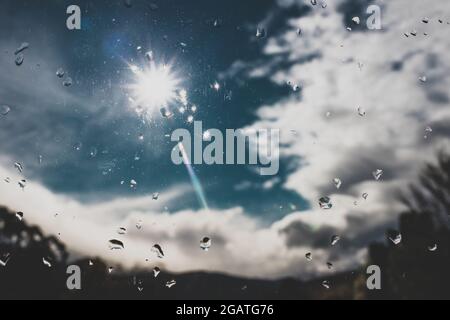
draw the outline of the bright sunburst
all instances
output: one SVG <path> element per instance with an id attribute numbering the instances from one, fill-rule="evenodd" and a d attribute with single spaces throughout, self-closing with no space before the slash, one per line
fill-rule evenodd
<path id="1" fill-rule="evenodd" d="M 158 65 L 152 60 L 149 65 L 143 69 L 141 69 L 134 65 L 129 65 L 130 70 L 135 74 L 134 82 L 127 87 L 129 87 L 131 95 L 136 104 L 150 112 L 166 107 L 177 97 L 177 92 L 181 81 L 173 71 L 170 65 L 163 64 Z"/>

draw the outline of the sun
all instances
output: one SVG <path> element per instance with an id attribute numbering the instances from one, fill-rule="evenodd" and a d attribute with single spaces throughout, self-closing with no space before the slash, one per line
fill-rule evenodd
<path id="1" fill-rule="evenodd" d="M 134 65 L 129 65 L 130 70 L 134 73 L 134 80 L 128 87 L 133 101 L 142 108 L 149 112 L 152 112 L 168 106 L 176 99 L 181 81 L 173 71 L 171 65 L 165 64 L 159 65 L 152 61 L 143 69 L 142 69 Z"/>

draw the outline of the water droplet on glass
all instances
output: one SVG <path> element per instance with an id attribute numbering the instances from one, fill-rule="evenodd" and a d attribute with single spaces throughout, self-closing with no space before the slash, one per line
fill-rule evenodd
<path id="1" fill-rule="evenodd" d="M 363 199 L 366 200 L 368 196 L 368 193 L 363 193 L 362 196 Z"/>
<path id="2" fill-rule="evenodd" d="M 330 282 L 328 280 L 324 280 L 322 283 L 322 286 L 327 289 L 330 289 L 331 285 L 330 287 Z"/>
<path id="3" fill-rule="evenodd" d="M 341 187 L 342 183 L 342 181 L 338 178 L 334 178 L 333 181 L 334 184 L 337 189 L 339 189 Z"/>
<path id="4" fill-rule="evenodd" d="M 194 114 L 197 110 L 197 107 L 198 106 L 194 105 L 191 107 L 191 110 Z"/>
<path id="5" fill-rule="evenodd" d="M 11 256 L 11 254 L 9 253 L 0 253 L 0 266 L 5 267 L 7 264 Z"/>
<path id="6" fill-rule="evenodd" d="M 152 199 L 154 200 L 158 200 L 159 196 L 159 193 L 156 192 L 152 194 Z"/>
<path id="7" fill-rule="evenodd" d="M 333 264 L 331 262 L 327 262 L 327 266 L 329 270 L 330 268 L 330 271 L 333 267 Z"/>
<path id="8" fill-rule="evenodd" d="M 425 76 L 421 76 L 420 78 L 419 76 L 419 81 L 423 83 L 426 83 L 427 81 L 427 77 Z"/>
<path id="9" fill-rule="evenodd" d="M 21 174 L 23 171 L 23 165 L 21 163 L 17 162 L 16 163 L 15 161 L 14 166 Z"/>
<path id="10" fill-rule="evenodd" d="M 0 115 L 5 116 L 11 111 L 11 108 L 7 105 L 0 105 Z"/>
<path id="11" fill-rule="evenodd" d="M 152 248 L 152 251 L 156 253 L 158 258 L 162 258 L 164 257 L 164 253 L 160 245 L 159 244 L 155 244 Z"/>
<path id="12" fill-rule="evenodd" d="M 364 108 L 360 107 L 358 107 L 358 114 L 361 116 L 365 116 L 366 114 L 366 112 Z"/>
<path id="13" fill-rule="evenodd" d="M 136 228 L 139 230 L 141 230 L 143 226 L 143 224 L 142 220 L 139 220 L 136 224 Z"/>
<path id="14" fill-rule="evenodd" d="M 21 180 L 18 182 L 19 186 L 23 191 L 24 189 L 25 188 L 27 183 L 25 179 Z"/>
<path id="15" fill-rule="evenodd" d="M 161 108 L 160 110 L 161 114 L 164 118 L 168 118 L 168 119 L 173 117 L 174 114 L 172 112 L 165 108 Z"/>
<path id="16" fill-rule="evenodd" d="M 64 77 L 65 73 L 64 69 L 60 68 L 58 68 L 56 72 L 57 77 L 61 78 Z"/>
<path id="17" fill-rule="evenodd" d="M 145 56 L 148 61 L 153 61 L 154 59 L 154 55 L 153 51 L 149 50 L 151 51 L 146 52 L 145 55 Z"/>
<path id="18" fill-rule="evenodd" d="M 396 245 L 400 244 L 402 240 L 402 236 L 400 233 L 398 234 L 397 235 L 393 237 L 389 237 L 389 240 Z"/>
<path id="19" fill-rule="evenodd" d="M 200 248 L 205 251 L 208 251 L 211 246 L 212 242 L 210 238 L 208 237 L 204 237 L 200 242 Z"/>
<path id="20" fill-rule="evenodd" d="M 117 231 L 118 234 L 121 235 L 125 235 L 127 233 L 127 229 L 124 227 L 119 227 Z"/>
<path id="21" fill-rule="evenodd" d="M 78 142 L 74 144 L 74 147 L 73 145 L 74 150 L 79 151 L 82 149 L 82 143 L 80 142 Z"/>
<path id="22" fill-rule="evenodd" d="M 93 158 L 97 156 L 98 152 L 97 148 L 93 147 L 91 147 L 90 150 L 89 154 L 91 158 L 92 157 Z"/>
<path id="23" fill-rule="evenodd" d="M 23 64 L 24 60 L 24 55 L 21 53 L 20 53 L 16 56 L 15 60 L 15 64 L 18 66 L 21 66 Z"/>
<path id="24" fill-rule="evenodd" d="M 158 267 L 154 267 L 153 271 L 155 279 L 159 274 L 160 272 L 160 268 Z"/>
<path id="25" fill-rule="evenodd" d="M 300 36 L 302 35 L 302 29 L 301 28 L 297 28 L 296 33 L 299 37 Z"/>
<path id="26" fill-rule="evenodd" d="M 110 240 L 109 241 L 109 246 L 110 250 L 117 250 L 124 249 L 124 245 L 122 241 L 116 239 L 112 239 Z"/>
<path id="27" fill-rule="evenodd" d="M 108 273 L 112 274 L 111 273 L 115 270 L 114 269 L 113 267 L 109 267 L 108 269 Z"/>
<path id="28" fill-rule="evenodd" d="M 24 220 L 23 219 L 23 215 L 24 216 L 23 212 L 17 212 L 16 214 L 16 218 L 20 221 Z"/>
<path id="29" fill-rule="evenodd" d="M 52 265 L 50 261 L 51 260 L 47 258 L 47 259 L 43 257 L 42 260 L 44 265 L 50 268 L 52 267 Z"/>
<path id="30" fill-rule="evenodd" d="M 312 254 L 313 253 L 309 252 L 305 254 L 305 258 L 309 261 L 312 261 Z"/>
<path id="31" fill-rule="evenodd" d="M 317 5 L 317 0 L 311 0 L 311 4 L 314 6 Z"/>
<path id="32" fill-rule="evenodd" d="M 356 16 L 352 18 L 352 20 L 355 24 L 359 25 L 360 23 L 360 18 Z"/>
<path id="33" fill-rule="evenodd" d="M 131 179 L 130 182 L 130 188 L 135 188 L 137 186 L 137 182 L 133 179 Z"/>
<path id="34" fill-rule="evenodd" d="M 319 204 L 320 208 L 325 209 L 331 209 L 332 207 L 331 199 L 330 198 L 325 196 L 326 197 L 321 197 L 319 200 Z"/>
<path id="35" fill-rule="evenodd" d="M 378 181 L 381 177 L 383 173 L 383 170 L 382 169 L 378 169 L 374 171 L 373 170 L 372 174 L 375 179 L 376 180 Z"/>
<path id="36" fill-rule="evenodd" d="M 331 245 L 333 246 L 337 244 L 338 241 L 339 243 L 340 237 L 337 235 L 333 235 L 331 238 Z"/>
<path id="37" fill-rule="evenodd" d="M 429 23 L 429 18 L 425 17 L 422 19 L 422 22 L 426 24 Z"/>
<path id="38" fill-rule="evenodd" d="M 68 77 L 63 81 L 62 85 L 63 83 L 63 86 L 68 87 L 72 85 L 73 83 L 73 82 L 72 78 Z"/>
<path id="39" fill-rule="evenodd" d="M 9 183 L 10 183 L 10 178 L 8 177 L 7 176 L 4 180 L 4 182 Z"/>
<path id="40" fill-rule="evenodd" d="M 266 36 L 266 32 L 264 28 L 257 28 L 256 33 L 256 37 L 259 38 L 264 38 Z"/>
<path id="41" fill-rule="evenodd" d="M 166 283 L 166 287 L 170 288 L 174 286 L 175 284 L 176 286 L 176 282 L 175 280 L 171 280 Z"/>
<path id="42" fill-rule="evenodd" d="M 29 48 L 29 44 L 28 42 L 24 42 L 15 50 L 14 54 L 16 55 L 20 53 Z"/>
<path id="43" fill-rule="evenodd" d="M 194 117 L 191 115 L 190 114 L 187 118 L 187 122 L 189 123 L 193 123 L 194 121 Z"/>
<path id="44" fill-rule="evenodd" d="M 437 244 L 433 244 L 433 245 L 428 246 L 428 250 L 431 252 L 432 252 L 436 251 L 438 247 Z"/>
<path id="45" fill-rule="evenodd" d="M 88 266 L 93 266 L 94 264 L 92 260 L 89 260 L 88 264 L 90 265 Z"/>

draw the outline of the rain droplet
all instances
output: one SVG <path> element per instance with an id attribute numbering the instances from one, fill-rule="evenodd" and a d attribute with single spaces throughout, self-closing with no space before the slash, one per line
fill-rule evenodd
<path id="1" fill-rule="evenodd" d="M 373 170 L 372 174 L 375 179 L 376 180 L 378 181 L 381 177 L 383 173 L 383 170 L 382 169 L 378 169 L 374 171 Z"/>
<path id="2" fill-rule="evenodd" d="M 331 262 L 327 262 L 327 266 L 329 270 L 330 268 L 330 271 L 333 267 L 333 264 Z"/>
<path id="3" fill-rule="evenodd" d="M 438 247 L 437 244 L 433 244 L 433 245 L 428 246 L 428 250 L 431 252 L 432 252 L 436 251 Z"/>
<path id="4" fill-rule="evenodd" d="M 124 245 L 122 241 L 116 239 L 112 239 L 110 240 L 109 241 L 109 246 L 110 250 L 117 250 L 124 249 Z"/>
<path id="5" fill-rule="evenodd" d="M 331 199 L 330 198 L 325 196 L 326 197 L 321 197 L 319 200 L 319 204 L 320 208 L 325 209 L 331 209 L 332 207 Z"/>
<path id="6" fill-rule="evenodd" d="M 25 188 L 27 183 L 25 179 L 21 180 L 18 182 L 19 186 L 23 191 L 24 189 Z"/>
<path id="7" fill-rule="evenodd" d="M 317 5 L 317 0 L 311 0 L 311 4 L 314 6 Z"/>
<path id="8" fill-rule="evenodd" d="M 0 113 L 2 116 L 6 116 L 11 110 L 11 108 L 7 105 L 0 105 Z"/>
<path id="9" fill-rule="evenodd" d="M 364 108 L 360 107 L 358 107 L 358 114 L 361 116 L 365 116 L 366 114 L 366 112 Z"/>
<path id="10" fill-rule="evenodd" d="M 91 157 L 93 158 L 97 156 L 98 151 L 97 148 L 93 147 L 92 146 L 89 153 L 90 157 Z"/>
<path id="11" fill-rule="evenodd" d="M 10 183 L 10 178 L 8 177 L 7 176 L 4 180 L 4 182 L 9 183 Z"/>
<path id="12" fill-rule="evenodd" d="M 301 28 L 297 28 L 296 33 L 299 37 L 300 36 L 302 35 L 302 29 Z"/>
<path id="13" fill-rule="evenodd" d="M 56 72 L 57 77 L 61 78 L 64 77 L 65 73 L 64 69 L 62 68 L 58 68 Z"/>
<path id="14" fill-rule="evenodd" d="M 193 123 L 194 121 L 194 117 L 191 115 L 190 114 L 187 118 L 187 122 L 189 123 Z"/>
<path id="15" fill-rule="evenodd" d="M 118 234 L 121 235 L 125 235 L 127 233 L 127 229 L 124 227 L 119 227 L 117 231 Z"/>
<path id="16" fill-rule="evenodd" d="M 211 134 L 209 130 L 206 130 L 203 134 L 203 140 L 208 141 L 211 139 Z"/>
<path id="17" fill-rule="evenodd" d="M 155 244 L 152 248 L 152 251 L 156 253 L 158 258 L 162 258 L 164 257 L 164 253 L 160 245 L 159 244 Z"/>
<path id="18" fill-rule="evenodd" d="M 159 193 L 156 192 L 152 194 L 152 200 L 158 200 L 159 196 Z"/>
<path id="19" fill-rule="evenodd" d="M 368 193 L 363 193 L 362 196 L 363 199 L 366 200 L 368 196 Z"/>
<path id="20" fill-rule="evenodd" d="M 305 254 L 305 258 L 309 261 L 312 261 L 312 254 L 313 253 L 309 252 Z"/>
<path id="21" fill-rule="evenodd" d="M 24 55 L 21 53 L 20 53 L 16 56 L 15 60 L 15 64 L 18 66 L 21 66 L 23 64 L 24 60 Z"/>
<path id="22" fill-rule="evenodd" d="M 135 188 L 137 186 L 137 182 L 133 179 L 131 179 L 130 182 L 130 188 Z"/>
<path id="23" fill-rule="evenodd" d="M 400 244 L 402 240 L 402 236 L 400 233 L 398 234 L 394 237 L 389 237 L 389 240 L 396 245 Z"/>
<path id="24" fill-rule="evenodd" d="M 322 283 L 322 286 L 327 289 L 330 289 L 331 285 L 330 287 L 330 282 L 328 280 L 324 280 Z"/>
<path id="25" fill-rule="evenodd" d="M 21 163 L 17 162 L 16 163 L 15 161 L 14 166 L 21 174 L 23 171 L 23 165 Z"/>
<path id="26" fill-rule="evenodd" d="M 142 220 L 139 220 L 136 224 L 136 228 L 139 230 L 141 230 L 143 226 L 143 224 Z"/>
<path id="27" fill-rule="evenodd" d="M 92 260 L 89 260 L 88 264 L 90 265 L 88 266 L 93 266 L 94 264 Z"/>
<path id="28" fill-rule="evenodd" d="M 419 81 L 423 83 L 426 83 L 427 81 L 427 77 L 425 76 L 421 76 L 420 78 L 419 76 Z"/>
<path id="29" fill-rule="evenodd" d="M 43 156 L 41 155 L 39 155 L 38 158 L 38 163 L 41 164 L 42 164 L 43 160 Z"/>
<path id="30" fill-rule="evenodd" d="M 16 218 L 20 221 L 24 220 L 23 219 L 23 215 L 24 216 L 23 212 L 17 212 L 16 214 Z"/>
<path id="31" fill-rule="evenodd" d="M 175 115 L 172 112 L 165 108 L 161 108 L 160 110 L 161 114 L 164 118 L 168 118 L 168 119 L 173 117 Z"/>
<path id="32" fill-rule="evenodd" d="M 334 184 L 337 189 L 339 189 L 341 187 L 342 183 L 342 181 L 338 178 L 334 178 L 333 181 Z"/>
<path id="33" fill-rule="evenodd" d="M 7 264 L 11 256 L 11 254 L 9 253 L 1 253 L 0 256 L 0 266 L 5 267 Z"/>
<path id="34" fill-rule="evenodd" d="M 43 257 L 42 260 L 44 265 L 45 265 L 50 268 L 52 267 L 52 265 L 50 261 L 51 260 L 47 258 L 47 259 Z"/>
<path id="35" fill-rule="evenodd" d="M 160 268 L 158 267 L 154 267 L 153 271 L 155 279 L 159 274 L 160 272 Z"/>
<path id="36" fill-rule="evenodd" d="M 333 235 L 331 238 L 331 245 L 333 246 L 337 244 L 338 241 L 339 243 L 340 237 L 337 235 Z"/>
<path id="37" fill-rule="evenodd" d="M 15 50 L 14 54 L 16 55 L 20 53 L 29 48 L 29 44 L 28 42 L 24 42 Z"/>
<path id="38" fill-rule="evenodd" d="M 429 22 L 429 18 L 425 17 L 422 19 L 422 21 L 423 23 L 428 24 Z"/>
<path id="39" fill-rule="evenodd" d="M 73 83 L 73 82 L 72 78 L 68 77 L 63 81 L 62 85 L 63 83 L 63 86 L 68 87 L 72 85 Z"/>
<path id="40" fill-rule="evenodd" d="M 111 274 L 114 270 L 114 268 L 113 267 L 109 267 L 108 269 L 108 273 Z"/>
<path id="41" fill-rule="evenodd" d="M 352 20 L 355 24 L 359 25 L 360 23 L 360 18 L 356 16 L 352 18 Z"/>
<path id="42" fill-rule="evenodd" d="M 200 242 L 200 248 L 205 251 L 208 251 L 211 246 L 212 242 L 210 238 L 208 237 L 204 237 Z"/>
<path id="43" fill-rule="evenodd" d="M 166 283 L 166 287 L 170 288 L 174 286 L 175 284 L 176 286 L 176 282 L 175 280 L 171 280 Z"/>
<path id="44" fill-rule="evenodd" d="M 266 36 L 266 32 L 264 28 L 257 28 L 256 35 L 257 38 L 264 38 Z"/>
<path id="45" fill-rule="evenodd" d="M 82 143 L 80 142 L 78 142 L 74 144 L 74 147 L 73 145 L 74 150 L 79 151 L 82 149 Z"/>

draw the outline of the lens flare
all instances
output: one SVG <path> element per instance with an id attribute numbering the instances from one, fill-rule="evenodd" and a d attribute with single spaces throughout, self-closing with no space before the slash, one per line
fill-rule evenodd
<path id="1" fill-rule="evenodd" d="M 142 69 L 135 65 L 129 65 L 129 69 L 134 73 L 134 82 L 128 86 L 133 101 L 139 106 L 149 112 L 153 112 L 167 106 L 172 103 L 177 96 L 177 91 L 181 82 L 180 78 L 174 73 L 171 66 L 167 64 L 159 65 L 152 61 L 143 69 Z"/>
<path id="2" fill-rule="evenodd" d="M 178 143 L 179 150 L 180 150 L 183 157 L 183 161 L 186 167 L 190 177 L 193 186 L 199 200 L 203 208 L 208 210 L 209 209 L 203 189 L 203 188 L 198 178 L 193 169 L 188 156 L 186 152 L 182 143 Z"/>

